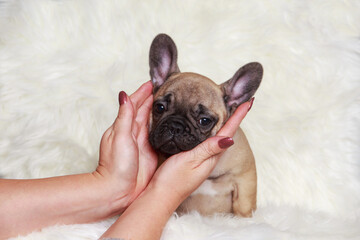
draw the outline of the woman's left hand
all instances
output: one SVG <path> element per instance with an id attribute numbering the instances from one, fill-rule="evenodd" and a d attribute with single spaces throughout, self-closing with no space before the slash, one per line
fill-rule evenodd
<path id="1" fill-rule="evenodd" d="M 152 84 L 148 82 L 140 87 L 136 92 L 129 97 L 125 92 L 120 92 L 119 97 L 120 106 L 117 118 L 113 124 L 103 135 L 100 146 L 100 154 L 99 165 L 94 174 L 99 175 L 106 181 L 110 191 L 114 192 L 116 199 L 121 199 L 121 208 L 127 207 L 146 187 L 154 173 L 157 165 L 157 156 L 151 147 L 148 140 L 148 122 L 153 100 L 152 94 Z"/>

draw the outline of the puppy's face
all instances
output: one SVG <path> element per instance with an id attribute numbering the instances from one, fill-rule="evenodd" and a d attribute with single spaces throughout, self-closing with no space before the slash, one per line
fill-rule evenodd
<path id="1" fill-rule="evenodd" d="M 228 118 L 235 110 L 237 106 L 251 98 L 257 89 L 261 81 L 263 69 L 259 63 L 250 63 L 239 69 L 231 79 L 220 85 L 215 84 L 213 81 L 201 75 L 194 73 L 180 73 L 177 63 L 177 52 L 175 44 L 170 37 L 164 34 L 160 34 L 154 40 L 150 49 L 150 73 L 154 89 L 154 99 L 150 130 L 150 142 L 155 150 L 167 156 L 192 149 L 207 138 L 215 135 Z"/>
<path id="2" fill-rule="evenodd" d="M 210 80 L 200 75 L 192 73 L 177 73 L 172 75 L 154 95 L 154 100 L 152 116 L 152 125 L 150 135 L 150 141 L 155 149 L 167 155 L 175 154 L 181 151 L 190 150 L 210 136 L 215 135 L 227 117 L 227 111 L 223 99 L 223 94 L 219 87 Z"/>

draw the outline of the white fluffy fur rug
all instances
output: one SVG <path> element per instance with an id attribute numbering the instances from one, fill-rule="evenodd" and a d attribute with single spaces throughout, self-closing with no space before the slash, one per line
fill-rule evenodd
<path id="1" fill-rule="evenodd" d="M 297 1 L 237 1 L 96 1 L 92 0 L 62 1 L 49 0 L 35 1 L 2 1 L 0 3 L 0 176 L 7 178 L 36 178 L 93 171 L 97 163 L 99 142 L 102 134 L 115 118 L 118 106 L 117 95 L 121 89 L 131 93 L 142 83 L 149 80 L 148 51 L 153 37 L 160 32 L 168 33 L 176 41 L 179 52 L 179 66 L 182 71 L 195 71 L 211 78 L 219 83 L 231 77 L 240 66 L 251 61 L 260 61 L 264 66 L 265 74 L 252 109 L 242 124 L 255 154 L 258 173 L 258 210 L 252 219 L 238 219 L 227 216 L 204 218 L 195 213 L 178 218 L 174 216 L 169 222 L 163 234 L 162 240 L 308 239 L 360 239 L 360 19 L 360 1 L 315 1 L 311 0 Z M 18 239 L 24 240 L 61 239 L 97 239 L 114 220 L 108 220 L 93 224 L 51 227 Z"/>

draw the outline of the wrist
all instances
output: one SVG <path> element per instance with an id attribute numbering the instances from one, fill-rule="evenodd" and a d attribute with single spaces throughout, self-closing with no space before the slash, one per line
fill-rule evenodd
<path id="1" fill-rule="evenodd" d="M 143 194 L 147 194 L 147 198 L 155 200 L 159 205 L 166 209 L 170 212 L 174 212 L 180 204 L 184 201 L 185 197 L 181 193 L 176 190 L 176 188 L 172 188 L 170 189 L 164 186 L 157 184 L 149 184 L 149 185 L 146 189 Z"/>
<path id="2" fill-rule="evenodd" d="M 149 186 L 143 191 L 110 228 L 106 231 L 102 237 L 111 238 L 109 237 L 117 238 L 126 237 L 126 239 L 141 239 L 145 240 L 149 239 L 159 239 L 166 223 L 181 202 L 181 198 L 168 192 L 165 188 L 162 188 L 149 183 Z"/>
<path id="3" fill-rule="evenodd" d="M 97 170 L 90 174 L 94 182 L 94 191 L 98 192 L 98 194 L 102 196 L 102 201 L 105 208 L 106 217 L 114 216 L 123 212 L 130 203 L 129 196 L 122 191 L 120 186 L 121 182 L 111 178 L 111 176 L 106 173 L 102 172 L 101 173 Z"/>

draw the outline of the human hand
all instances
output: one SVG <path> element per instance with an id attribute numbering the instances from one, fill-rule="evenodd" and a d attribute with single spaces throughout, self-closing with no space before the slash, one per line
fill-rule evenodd
<path id="1" fill-rule="evenodd" d="M 152 94 L 152 84 L 149 81 L 140 87 L 136 92 L 129 97 L 123 92 L 119 92 L 119 101 L 120 105 L 118 115 L 111 127 L 105 132 L 101 140 L 100 149 L 99 165 L 93 174 L 98 175 L 106 184 L 105 186 L 114 194 L 114 198 L 120 201 L 119 208 L 127 207 L 145 188 L 153 175 L 157 165 L 157 155 L 152 149 L 148 141 L 148 122 L 153 100 Z"/>
<path id="2" fill-rule="evenodd" d="M 239 106 L 235 112 L 217 134 L 217 135 L 208 139 L 190 151 L 182 152 L 172 156 L 164 162 L 156 172 L 149 186 L 149 190 L 154 189 L 159 192 L 165 199 L 168 198 L 170 203 L 180 204 L 184 200 L 207 178 L 215 167 L 222 153 L 234 143 L 232 139 L 244 117 L 250 109 L 252 102 L 252 100 Z"/>

